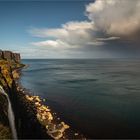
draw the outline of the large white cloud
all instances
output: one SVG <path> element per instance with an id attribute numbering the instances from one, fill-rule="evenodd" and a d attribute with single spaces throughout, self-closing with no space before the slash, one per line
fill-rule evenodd
<path id="1" fill-rule="evenodd" d="M 140 0 L 97 0 L 93 3 L 90 3 L 90 4 L 86 6 L 86 11 L 88 16 L 90 20 L 92 20 L 97 28 L 102 31 L 105 32 L 110 35 L 114 35 L 127 36 L 133 34 L 135 34 L 139 29 L 140 31 Z"/>
<path id="2" fill-rule="evenodd" d="M 29 32 L 35 36 L 40 37 L 47 38 L 51 37 L 53 40 L 54 41 L 49 40 L 43 41 L 36 43 L 31 43 L 37 45 L 45 46 L 46 43 L 46 46 L 59 46 L 64 45 L 73 47 L 74 46 L 86 45 L 91 43 L 92 41 L 93 43 L 98 45 L 99 44 L 94 37 L 94 36 L 90 34 L 96 31 L 96 30 L 94 26 L 93 22 L 83 21 L 80 22 L 76 21 L 73 21 L 69 22 L 65 23 L 67 24 L 63 24 L 61 28 L 43 29 L 33 29 Z"/>

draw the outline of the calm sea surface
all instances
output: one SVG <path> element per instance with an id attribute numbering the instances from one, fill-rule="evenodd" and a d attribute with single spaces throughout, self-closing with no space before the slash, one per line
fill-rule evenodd
<path id="1" fill-rule="evenodd" d="M 29 64 L 28 68 L 23 70 L 23 74 L 21 80 L 22 85 L 26 88 L 32 91 L 32 94 L 38 95 L 42 97 L 48 99 L 46 103 L 52 107 L 61 119 L 68 123 L 69 125 L 78 130 L 82 133 L 89 138 L 140 138 L 140 60 L 132 59 L 134 60 L 126 59 L 101 59 L 79 60 L 46 60 L 23 60 L 22 62 L 25 64 Z"/>

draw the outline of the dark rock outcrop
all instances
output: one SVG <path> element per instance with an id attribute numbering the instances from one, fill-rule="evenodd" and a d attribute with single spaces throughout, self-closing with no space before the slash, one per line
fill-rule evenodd
<path id="1" fill-rule="evenodd" d="M 6 125 L 8 125 L 8 116 L 7 113 L 8 115 L 7 111 L 8 107 L 8 102 L 5 96 L 0 93 L 0 122 L 2 122 Z"/>
<path id="2" fill-rule="evenodd" d="M 16 62 L 20 62 L 20 58 L 21 60 L 20 55 L 19 53 L 12 53 L 12 59 L 16 61 Z"/>
<path id="3" fill-rule="evenodd" d="M 12 52 L 8 51 L 2 51 L 3 56 L 2 54 L 3 58 L 3 59 L 10 60 L 12 59 Z"/>
<path id="4" fill-rule="evenodd" d="M 20 62 L 20 54 L 18 53 L 14 53 L 10 51 L 4 51 L 0 50 L 0 59 L 11 60 L 15 61 L 16 62 Z"/>
<path id="5" fill-rule="evenodd" d="M 12 137 L 11 128 L 10 130 L 8 115 L 8 110 L 7 112 L 8 108 L 8 103 L 7 99 L 4 95 L 0 93 L 0 139 L 11 139 Z"/>
<path id="6" fill-rule="evenodd" d="M 4 58 L 3 57 L 3 53 L 0 49 L 0 59 Z"/>

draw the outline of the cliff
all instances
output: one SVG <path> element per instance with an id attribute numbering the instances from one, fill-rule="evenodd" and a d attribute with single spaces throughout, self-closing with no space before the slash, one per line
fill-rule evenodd
<path id="1" fill-rule="evenodd" d="M 7 60 L 13 60 L 15 62 L 19 63 L 21 58 L 20 59 L 20 54 L 18 53 L 14 53 L 10 51 L 4 51 L 0 50 L 0 59 Z"/>
<path id="2" fill-rule="evenodd" d="M 18 76 L 20 75 L 16 72 L 17 70 L 18 69 L 24 66 L 24 65 L 19 63 L 20 61 L 20 55 L 15 53 L 13 53 L 9 51 L 1 51 L 0 49 L 0 85 L 5 91 L 9 96 L 10 97 L 13 92 L 14 78 L 20 77 Z M 9 122 L 8 113 L 8 101 L 5 95 L 4 96 L 1 89 L 0 92 L 0 139 L 10 139 L 12 138 L 12 134 Z"/>

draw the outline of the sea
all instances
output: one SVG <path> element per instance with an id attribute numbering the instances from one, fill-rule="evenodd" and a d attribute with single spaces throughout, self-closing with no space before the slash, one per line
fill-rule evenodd
<path id="1" fill-rule="evenodd" d="M 21 62 L 30 66 L 22 70 L 21 83 L 24 87 L 30 91 L 32 95 L 38 95 L 46 99 L 46 104 L 50 106 L 63 121 L 70 125 L 70 127 L 77 131 L 81 133 L 88 138 L 140 138 L 140 59 L 25 59 Z"/>

